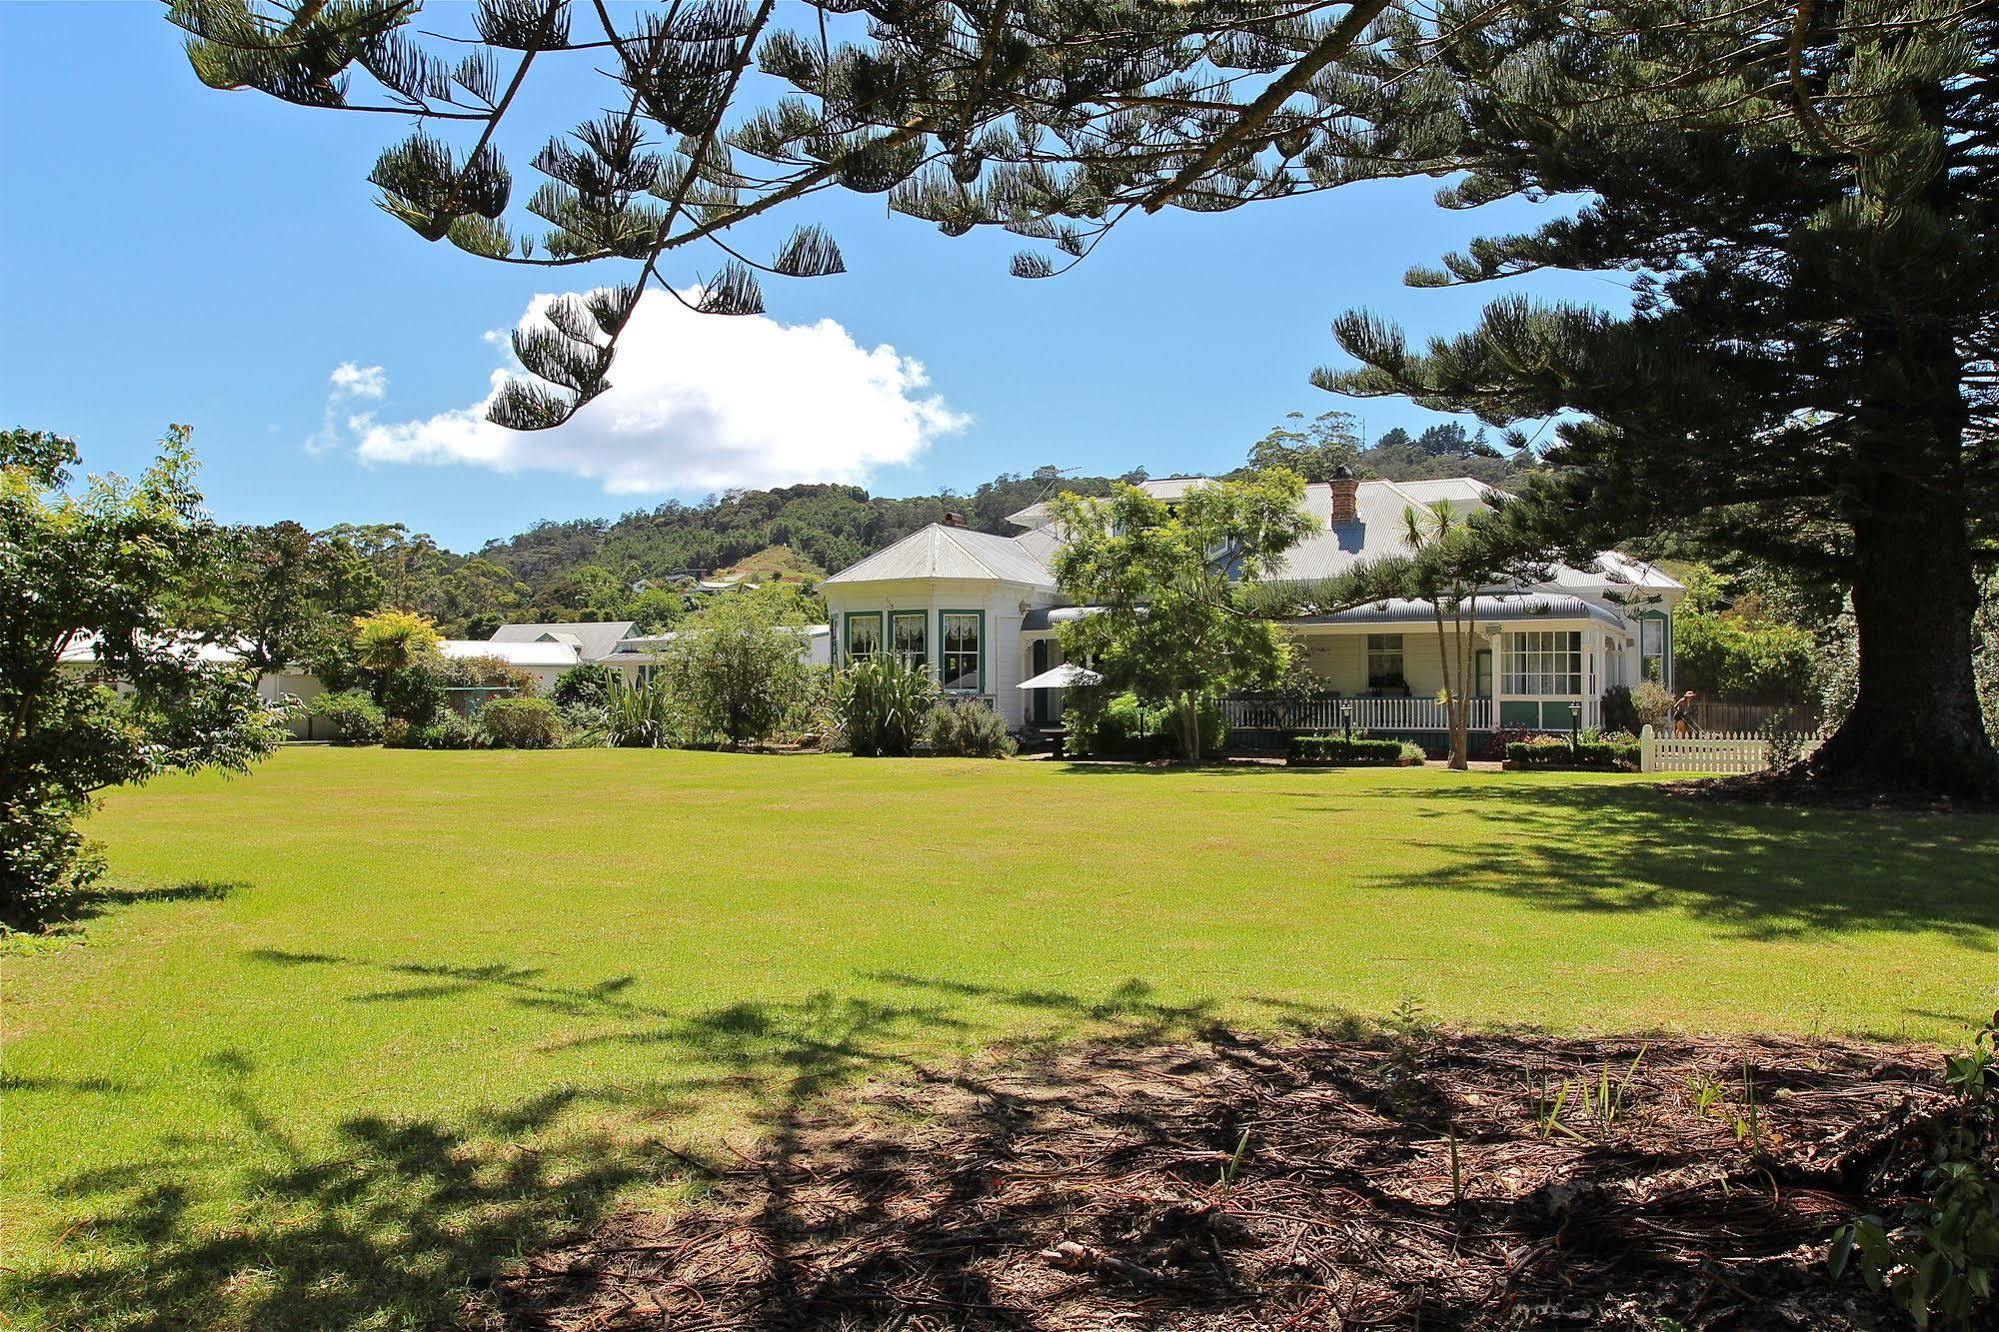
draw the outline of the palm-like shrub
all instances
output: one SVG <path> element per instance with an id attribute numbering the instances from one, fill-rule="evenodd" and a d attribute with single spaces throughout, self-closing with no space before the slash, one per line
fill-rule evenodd
<path id="1" fill-rule="evenodd" d="M 837 712 L 850 752 L 859 757 L 905 757 L 912 753 L 936 698 L 936 688 L 928 672 L 887 654 L 879 654 L 855 664 L 839 678 L 836 695 Z"/>
<path id="2" fill-rule="evenodd" d="M 671 746 L 678 734 L 676 711 L 668 682 L 663 673 L 641 683 L 629 684 L 614 676 L 605 694 L 604 706 L 606 743 L 615 747 L 657 748 Z"/>
<path id="3" fill-rule="evenodd" d="M 926 718 L 925 741 L 934 754 L 949 757 L 1000 758 L 1009 757 L 1016 752 L 1017 746 L 1000 715 L 981 702 L 937 703 Z"/>

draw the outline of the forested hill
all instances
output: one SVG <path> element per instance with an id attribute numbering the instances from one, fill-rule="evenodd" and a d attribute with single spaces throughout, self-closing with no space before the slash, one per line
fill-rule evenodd
<path id="1" fill-rule="evenodd" d="M 1046 467 L 1028 476 L 1004 474 L 966 495 L 945 494 L 904 498 L 871 497 L 862 487 L 822 484 L 733 492 L 701 504 L 670 502 L 611 521 L 591 519 L 542 523 L 513 538 L 488 544 L 480 554 L 534 587 L 544 587 L 578 565 L 593 565 L 652 581 L 676 573 L 724 570 L 767 548 L 782 545 L 822 571 L 835 571 L 956 510 L 971 528 L 992 533 L 1013 533 L 1005 517 L 1062 489 L 1082 494 L 1108 494 L 1113 478 L 1066 476 Z"/>

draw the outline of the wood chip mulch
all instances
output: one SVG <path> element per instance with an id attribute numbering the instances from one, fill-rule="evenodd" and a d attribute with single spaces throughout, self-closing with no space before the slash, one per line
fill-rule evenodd
<path id="1" fill-rule="evenodd" d="M 1859 1209 L 1895 1216 L 1918 1184 L 1936 1127 L 1956 1113 L 1934 1052 L 1911 1047 L 1718 1039 L 1581 1040 L 1420 1030 L 1397 1036 L 1263 1040 L 1221 1033 L 1171 1047 L 1009 1051 L 956 1070 L 802 1103 L 782 1115 L 761 1151 L 717 1163 L 707 1196 L 671 1214 L 625 1214 L 523 1263 L 477 1304 L 476 1325 L 551 1332 L 776 1328 L 993 1329 L 1901 1328 L 1909 1324 L 1852 1278 L 1833 1284 L 1823 1269 L 1829 1236 Z"/>

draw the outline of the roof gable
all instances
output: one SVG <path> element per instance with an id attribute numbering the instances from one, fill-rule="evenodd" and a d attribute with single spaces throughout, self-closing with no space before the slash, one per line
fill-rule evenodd
<path id="1" fill-rule="evenodd" d="M 566 637 L 573 639 L 580 656 L 585 660 L 593 660 L 611 655 L 620 641 L 630 636 L 636 627 L 635 621 L 614 622 L 530 623 L 503 625 L 492 635 L 491 642 L 502 643 L 562 642 Z"/>
<path id="2" fill-rule="evenodd" d="M 1017 539 L 933 523 L 824 580 L 824 586 L 875 582 L 935 579 L 1008 582 L 1032 586 L 1053 587 L 1053 577 L 1047 567 Z"/>

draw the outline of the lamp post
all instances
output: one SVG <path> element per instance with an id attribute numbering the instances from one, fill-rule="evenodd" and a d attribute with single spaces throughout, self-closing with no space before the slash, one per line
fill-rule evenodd
<path id="1" fill-rule="evenodd" d="M 1351 740 L 1352 734 L 1351 718 L 1352 710 L 1350 703 L 1342 703 L 1340 711 L 1342 716 L 1344 735 L 1346 739 Z"/>
<path id="2" fill-rule="evenodd" d="M 1579 753 L 1579 725 L 1582 708 L 1581 701 L 1571 700 L 1567 706 L 1571 717 L 1571 737 L 1572 759 Z"/>

